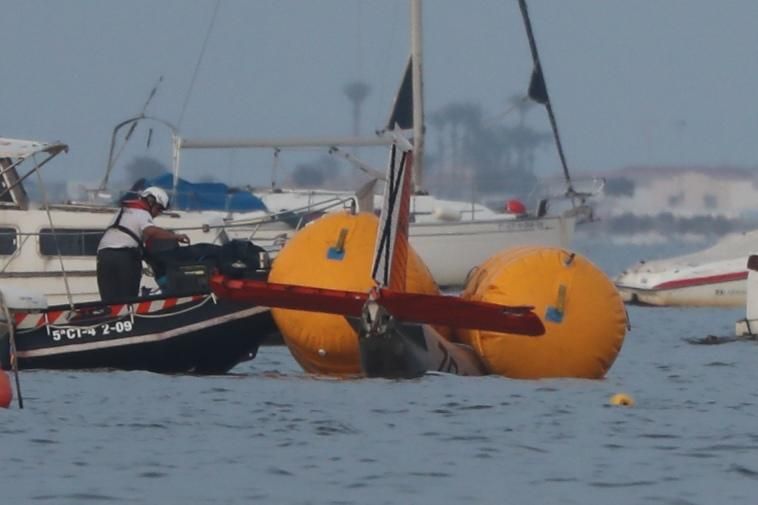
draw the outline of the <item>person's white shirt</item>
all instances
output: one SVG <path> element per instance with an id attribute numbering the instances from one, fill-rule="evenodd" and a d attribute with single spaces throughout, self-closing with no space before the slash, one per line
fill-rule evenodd
<path id="1" fill-rule="evenodd" d="M 152 217 L 149 211 L 141 208 L 131 208 L 127 207 L 122 209 L 122 216 L 120 220 L 119 225 L 128 229 L 134 233 L 134 235 L 141 238 L 145 229 L 151 226 L 154 226 Z M 98 244 L 98 250 L 109 248 L 113 249 L 124 248 L 136 248 L 140 245 L 131 236 L 116 228 L 108 228 Z M 119 213 L 117 213 L 112 220 L 109 226 L 113 225 L 118 217 Z"/>

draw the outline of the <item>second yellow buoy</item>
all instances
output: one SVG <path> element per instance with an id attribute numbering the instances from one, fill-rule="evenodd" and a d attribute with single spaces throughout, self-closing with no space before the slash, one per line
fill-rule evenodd
<path id="1" fill-rule="evenodd" d="M 624 305 L 611 280 L 597 267 L 580 255 L 560 248 L 521 247 L 503 251 L 484 262 L 471 276 L 461 296 L 465 298 L 509 305 L 532 305 L 537 315 L 543 320 L 546 330 L 544 335 L 537 337 L 526 337 L 512 334 L 473 330 L 462 330 L 457 332 L 459 339 L 473 346 L 486 365 L 488 372 L 514 378 L 532 379 L 557 377 L 602 378 L 614 361 L 622 345 L 626 331 L 627 321 Z"/>

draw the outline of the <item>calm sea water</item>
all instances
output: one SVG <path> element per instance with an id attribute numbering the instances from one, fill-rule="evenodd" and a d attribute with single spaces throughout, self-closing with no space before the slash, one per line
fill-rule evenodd
<path id="1" fill-rule="evenodd" d="M 629 308 L 632 326 L 618 359 L 605 380 L 518 381 L 495 377 L 471 378 L 435 375 L 412 381 L 318 379 L 303 374 L 284 348 L 263 348 L 255 361 L 239 365 L 231 376 L 205 378 L 130 372 L 24 372 L 21 377 L 26 409 L 0 410 L 0 503 L 80 504 L 84 503 L 219 504 L 273 503 L 282 504 L 552 504 L 755 504 L 758 490 L 758 345 L 744 342 L 708 346 L 687 344 L 683 338 L 731 334 L 742 310 Z M 651 248 L 580 242 L 575 247 L 612 275 L 640 256 L 684 252 L 686 245 Z M 608 398 L 619 391 L 633 396 L 636 407 L 609 407 Z"/>

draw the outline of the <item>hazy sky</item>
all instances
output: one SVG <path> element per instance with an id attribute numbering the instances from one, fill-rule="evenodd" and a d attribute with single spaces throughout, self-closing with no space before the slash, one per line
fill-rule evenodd
<path id="1" fill-rule="evenodd" d="M 342 86 L 358 78 L 371 84 L 371 94 L 365 102 L 362 129 L 367 132 L 384 125 L 409 49 L 408 0 L 222 0 L 191 95 L 187 94 L 217 0 L 0 0 L 3 23 L 0 39 L 3 72 L 0 90 L 0 136 L 67 141 L 72 149 L 49 168 L 50 178 L 83 180 L 99 178 L 105 164 L 111 129 L 117 122 L 139 112 L 150 89 L 161 75 L 165 78 L 148 112 L 178 124 L 187 137 L 327 135 L 351 133 L 351 111 Z M 533 0 L 529 3 L 537 41 L 570 166 L 577 172 L 602 172 L 632 165 L 758 165 L 758 28 L 758 0 Z M 478 102 L 492 119 L 508 109 L 508 98 L 525 91 L 532 66 L 516 0 L 426 0 L 424 6 L 425 96 L 428 113 L 454 101 Z M 184 154 L 185 173 L 190 176 L 210 173 L 234 183 L 263 182 L 269 177 L 271 155 L 216 153 Z M 542 150 L 538 163 L 543 170 L 559 170 L 553 148 Z M 167 139 L 157 136 L 150 153 L 168 161 Z M 541 130 L 550 128 L 543 109 L 530 112 L 530 123 Z M 284 153 L 280 162 L 287 167 L 297 159 Z M 144 153 L 144 133 L 134 151 Z"/>

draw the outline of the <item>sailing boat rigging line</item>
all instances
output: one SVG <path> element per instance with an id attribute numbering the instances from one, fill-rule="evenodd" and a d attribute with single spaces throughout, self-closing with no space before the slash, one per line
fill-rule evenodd
<path id="1" fill-rule="evenodd" d="M 48 219 L 48 223 L 52 232 L 53 240 L 55 247 L 56 254 L 61 270 L 67 300 L 71 310 L 74 310 L 74 304 L 67 273 L 65 269 L 59 241 L 59 237 L 56 231 L 50 208 L 50 204 L 39 168 L 41 165 L 36 160 L 34 152 L 31 157 L 37 168 L 33 170 L 37 174 L 37 179 L 42 196 L 44 209 Z M 51 156 L 44 161 L 48 161 L 53 157 Z M 10 318 L 8 323 L 11 324 Z"/>
<path id="2" fill-rule="evenodd" d="M 541 104 L 546 107 L 557 148 L 567 186 L 566 194 L 573 197 L 576 193 L 573 187 L 564 153 L 554 112 L 552 107 L 543 73 L 539 56 L 526 4 L 526 0 L 519 0 L 519 5 L 522 16 L 524 22 L 534 66 L 528 92 L 529 97 L 536 102 Z"/>
<path id="3" fill-rule="evenodd" d="M 195 65 L 189 87 L 187 91 L 177 123 L 177 127 L 181 127 L 185 113 L 191 97 L 201 64 L 203 60 L 211 34 L 213 30 L 221 2 L 221 0 L 217 0 L 215 5 L 213 11 L 207 30 L 197 61 Z"/>

